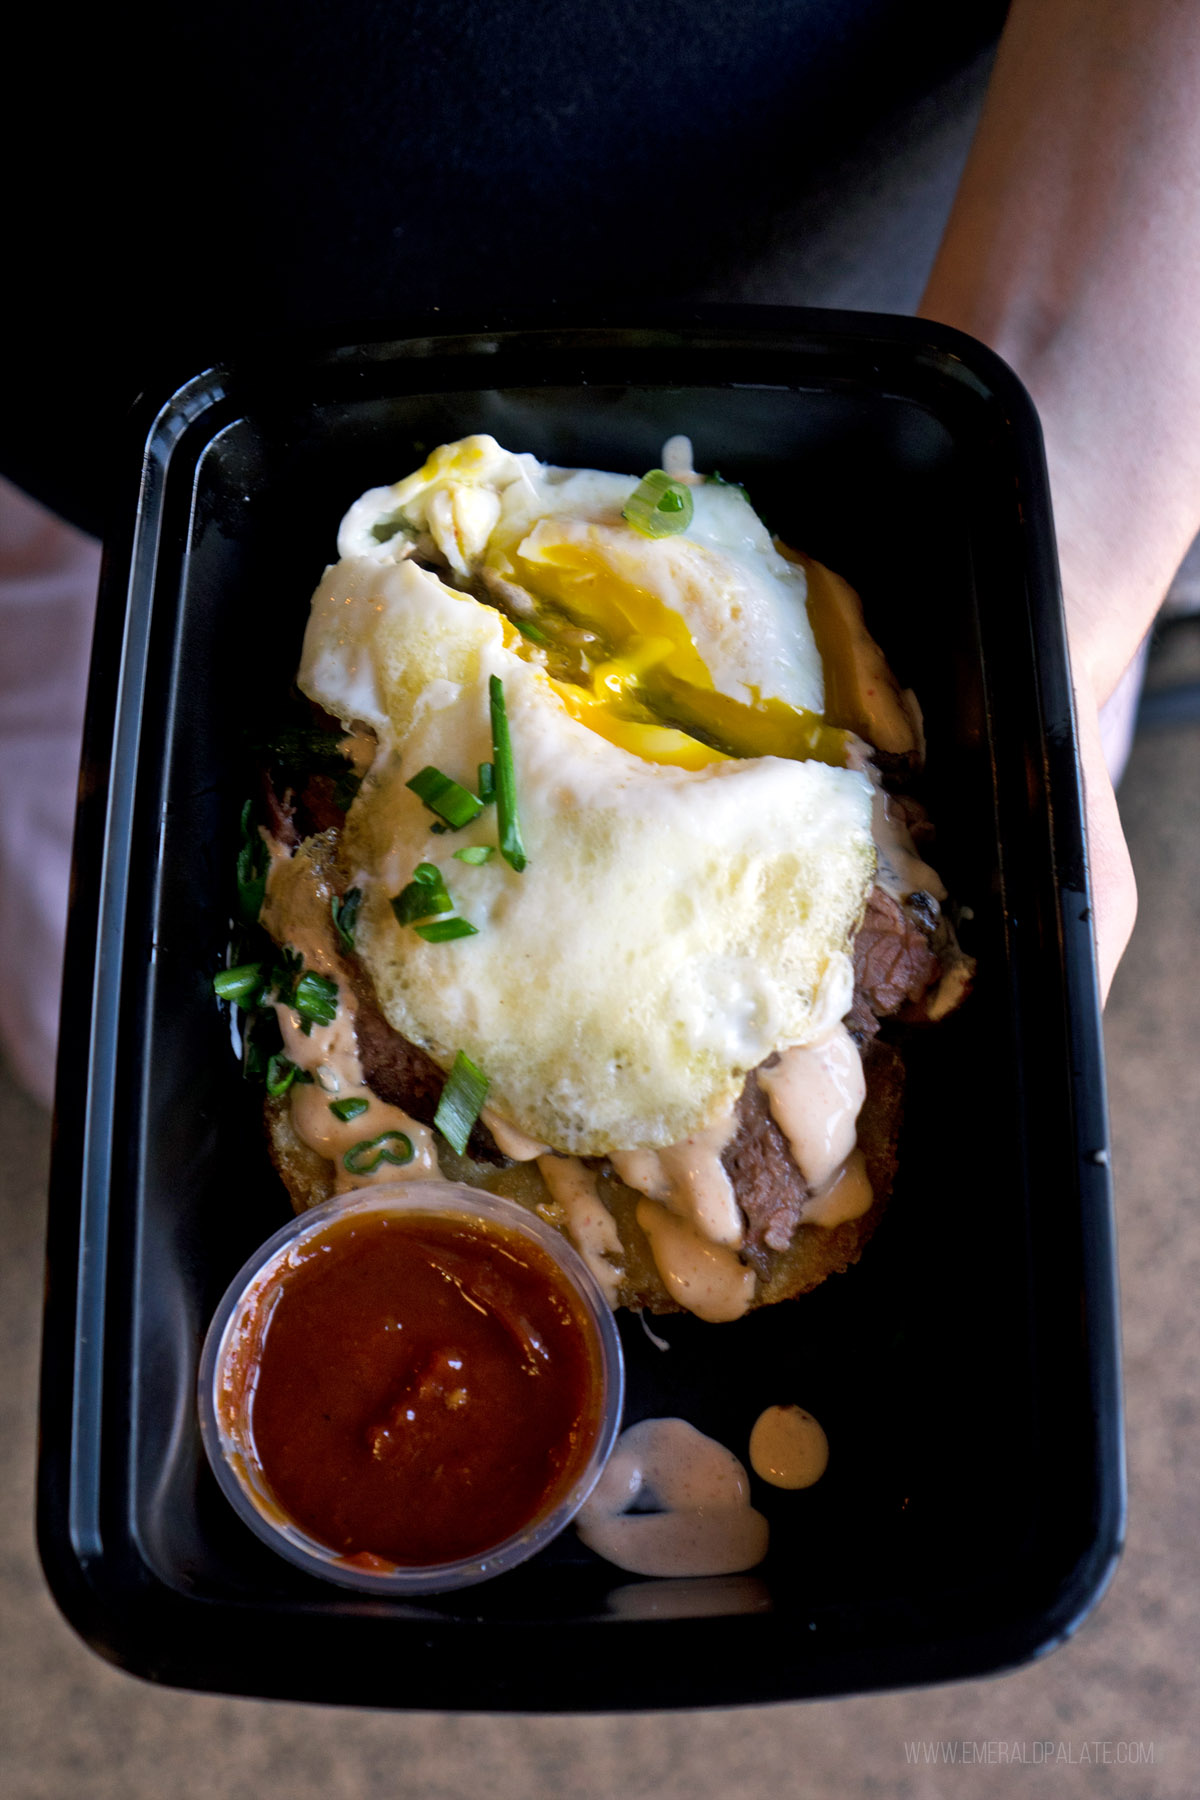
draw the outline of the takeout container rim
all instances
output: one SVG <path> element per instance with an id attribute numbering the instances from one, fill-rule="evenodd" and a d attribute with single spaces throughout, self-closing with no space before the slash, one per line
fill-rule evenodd
<path id="1" fill-rule="evenodd" d="M 959 328 L 919 316 L 850 309 L 714 302 L 579 310 L 503 308 L 487 312 L 440 310 L 372 317 L 330 326 L 265 330 L 223 345 L 219 354 L 179 359 L 151 370 L 126 420 L 125 438 L 153 455 L 168 454 L 180 436 L 213 408 L 249 397 L 263 382 L 274 382 L 299 365 L 310 378 L 395 365 L 420 369 L 424 364 L 477 362 L 482 371 L 489 360 L 527 352 L 552 356 L 616 354 L 633 358 L 730 350 L 832 358 L 848 352 L 855 366 L 841 373 L 831 360 L 829 373 L 834 383 L 863 379 L 862 356 L 902 354 L 906 364 L 991 402 L 998 400 L 1015 431 L 1014 448 L 1020 460 L 1027 454 L 1044 470 L 1041 427 L 1036 408 L 1021 378 L 997 351 Z M 866 370 L 887 392 L 889 372 L 881 365 Z M 590 385 L 587 376 L 566 385 Z"/>

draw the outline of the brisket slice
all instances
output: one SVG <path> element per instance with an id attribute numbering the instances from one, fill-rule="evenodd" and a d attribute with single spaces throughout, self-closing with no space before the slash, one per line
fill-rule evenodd
<path id="1" fill-rule="evenodd" d="M 396 1032 L 387 1021 L 376 1002 L 368 976 L 356 959 L 344 959 L 344 965 L 356 997 L 356 1032 L 359 1054 L 366 1083 L 381 1100 L 400 1108 L 422 1124 L 431 1127 L 447 1076 L 425 1051 Z M 475 1160 L 502 1164 L 506 1162 L 485 1125 L 475 1123 L 466 1151 Z"/>
<path id="2" fill-rule="evenodd" d="M 847 1022 L 852 1030 L 872 1035 L 879 1019 L 896 1013 L 907 1003 L 916 1003 L 940 974 L 940 964 L 930 944 L 927 925 L 877 885 L 869 897 L 863 922 L 854 942 L 854 999 Z"/>
<path id="3" fill-rule="evenodd" d="M 810 1190 L 792 1156 L 786 1140 L 771 1114 L 767 1097 L 752 1071 L 736 1106 L 736 1131 L 721 1156 L 746 1222 L 746 1254 L 753 1263 L 764 1263 L 766 1251 L 786 1249 L 794 1234 Z"/>
<path id="4" fill-rule="evenodd" d="M 264 770 L 261 781 L 262 796 L 267 817 L 266 828 L 270 837 L 290 854 L 297 849 L 302 839 L 295 821 L 295 802 L 290 790 L 282 796 L 277 792 L 268 774 Z"/>

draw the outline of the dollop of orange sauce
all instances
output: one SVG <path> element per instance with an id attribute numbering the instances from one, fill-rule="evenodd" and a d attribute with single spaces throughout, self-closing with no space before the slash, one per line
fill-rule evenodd
<path id="1" fill-rule="evenodd" d="M 602 1389 L 601 1352 L 595 1327 L 567 1279 L 536 1245 L 494 1224 L 447 1216 L 380 1213 L 333 1221 L 265 1288 L 234 1364 L 225 1404 L 247 1421 L 254 1457 L 281 1511 L 344 1559 L 365 1565 L 427 1566 L 486 1553 L 553 1509 L 586 1466 L 598 1429 Z"/>

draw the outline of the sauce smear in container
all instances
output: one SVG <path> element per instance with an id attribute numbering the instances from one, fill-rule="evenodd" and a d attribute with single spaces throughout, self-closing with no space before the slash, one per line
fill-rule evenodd
<path id="1" fill-rule="evenodd" d="M 353 1586 L 428 1592 L 485 1578 L 531 1554 L 567 1523 L 595 1483 L 619 1426 L 622 1383 L 619 1344 L 609 1310 L 583 1263 L 555 1232 L 514 1204 L 448 1184 L 402 1183 L 331 1201 L 278 1233 L 232 1286 L 210 1332 L 201 1371 L 201 1414 L 206 1446 L 220 1483 L 248 1524 L 290 1559 Z"/>

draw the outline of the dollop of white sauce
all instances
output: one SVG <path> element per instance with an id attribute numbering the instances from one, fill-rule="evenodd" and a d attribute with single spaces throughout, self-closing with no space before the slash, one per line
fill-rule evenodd
<path id="1" fill-rule="evenodd" d="M 794 1404 L 771 1406 L 763 1411 L 752 1429 L 749 1446 L 751 1466 L 763 1480 L 781 1489 L 798 1490 L 813 1485 L 825 1472 L 829 1457 L 828 1439 L 819 1422 L 806 1410 Z"/>
<path id="2" fill-rule="evenodd" d="M 766 1519 L 749 1505 L 749 1481 L 744 1467 L 733 1453 L 680 1418 L 644 1420 L 623 1433 L 598 1483 L 575 1521 L 581 1540 L 603 1558 L 630 1573 L 659 1577 L 691 1577 L 735 1574 L 756 1566 L 766 1554 L 769 1533 Z"/>

